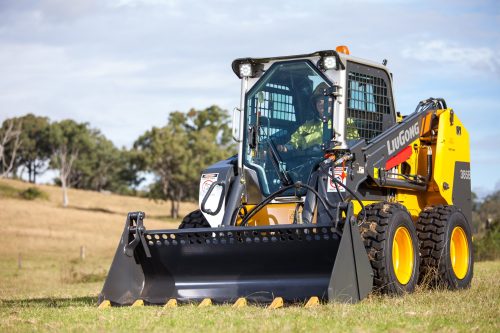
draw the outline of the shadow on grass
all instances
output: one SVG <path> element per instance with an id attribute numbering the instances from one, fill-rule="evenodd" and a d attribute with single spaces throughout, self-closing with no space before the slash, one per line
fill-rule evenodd
<path id="1" fill-rule="evenodd" d="M 177 223 L 181 223 L 182 219 L 183 218 L 177 218 L 175 219 L 167 215 L 147 215 L 148 218 L 159 220 L 163 222 L 170 222 Z"/>
<path id="2" fill-rule="evenodd" d="M 14 307 L 18 307 L 27 308 L 36 307 L 59 308 L 63 308 L 75 306 L 97 306 L 97 296 L 93 297 L 89 296 L 84 297 L 62 298 L 53 297 L 41 298 L 15 299 L 17 300 L 6 300 L 0 299 L 0 308 L 5 307 L 9 308 Z"/>
<path id="3" fill-rule="evenodd" d="M 82 211 L 95 212 L 101 213 L 112 214 L 123 215 L 122 213 L 113 211 L 105 208 L 95 207 L 84 207 L 72 206 L 68 206 L 68 208 Z"/>
<path id="4" fill-rule="evenodd" d="M 127 215 L 126 213 L 113 211 L 109 209 L 98 207 L 84 207 L 72 206 L 68 206 L 68 208 L 82 211 L 93 212 L 118 215 L 123 216 L 125 219 Z M 154 219 L 159 220 L 165 222 L 170 222 L 179 223 L 183 220 L 180 218 L 175 219 L 167 215 L 150 215 L 146 213 L 146 218 Z"/>

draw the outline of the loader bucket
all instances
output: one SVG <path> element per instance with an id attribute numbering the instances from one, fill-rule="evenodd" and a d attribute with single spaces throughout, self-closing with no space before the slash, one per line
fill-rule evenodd
<path id="1" fill-rule="evenodd" d="M 209 297 L 214 303 L 233 302 L 243 296 L 250 302 L 269 303 L 276 297 L 281 297 L 287 302 L 304 301 L 313 296 L 326 300 L 346 302 L 355 302 L 365 298 L 372 288 L 372 270 L 354 218 L 350 218 L 352 207 L 343 227 L 323 227 L 312 224 L 304 225 L 279 225 L 260 227 L 235 227 L 171 230 L 154 230 L 146 231 L 142 224 L 143 213 L 129 213 L 125 229 L 98 302 L 108 300 L 115 305 L 129 305 L 138 300 L 143 300 L 145 304 L 164 304 L 170 299 L 175 299 L 179 302 L 197 302 Z"/>

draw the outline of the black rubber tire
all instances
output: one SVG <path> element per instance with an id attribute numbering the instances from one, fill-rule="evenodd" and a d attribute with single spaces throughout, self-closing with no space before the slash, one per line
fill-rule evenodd
<path id="1" fill-rule="evenodd" d="M 184 217 L 180 225 L 179 224 L 179 229 L 198 228 L 210 228 L 211 226 L 203 215 L 201 211 L 202 210 L 195 210 Z"/>
<path id="2" fill-rule="evenodd" d="M 410 215 L 405 207 L 398 203 L 382 202 L 365 206 L 366 212 L 366 219 L 361 226 L 361 233 L 374 274 L 374 290 L 386 294 L 400 295 L 406 293 L 410 293 L 414 291 L 418 281 L 419 273 L 419 261 L 418 240 L 415 226 Z M 404 285 L 399 282 L 394 271 L 392 257 L 392 250 L 394 238 L 396 231 L 401 225 L 408 230 L 413 246 L 413 266 L 412 273 L 408 282 Z M 362 212 L 358 216 L 360 219 L 363 215 Z"/>
<path id="3" fill-rule="evenodd" d="M 438 205 L 425 208 L 420 214 L 417 224 L 421 261 L 421 272 L 419 280 L 420 283 L 431 286 L 444 286 L 450 289 L 463 289 L 469 287 L 473 276 L 473 257 L 472 234 L 470 225 L 462 212 L 458 207 L 450 205 Z M 453 270 L 450 254 L 450 245 L 452 232 L 458 225 L 464 230 L 468 244 L 469 253 L 468 264 L 468 270 L 463 279 L 459 279 Z"/>

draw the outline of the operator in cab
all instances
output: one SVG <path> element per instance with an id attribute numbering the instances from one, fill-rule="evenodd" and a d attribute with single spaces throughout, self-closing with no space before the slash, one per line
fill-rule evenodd
<path id="1" fill-rule="evenodd" d="M 297 128 L 297 130 L 292 134 L 289 142 L 284 145 L 278 145 L 277 149 L 282 152 L 287 152 L 295 149 L 304 150 L 315 147 L 319 147 L 322 143 L 323 137 L 323 124 L 322 120 L 325 108 L 324 105 L 325 100 L 323 92 L 328 86 L 326 83 L 322 82 L 315 88 L 311 98 L 311 102 L 312 106 L 315 111 L 314 118 L 307 121 Z M 329 128 L 331 125 L 331 118 L 329 121 Z M 331 105 L 329 105 L 330 110 Z"/>

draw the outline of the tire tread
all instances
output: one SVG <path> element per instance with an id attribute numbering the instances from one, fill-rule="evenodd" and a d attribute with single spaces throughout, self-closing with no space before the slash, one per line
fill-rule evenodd
<path id="1" fill-rule="evenodd" d="M 434 286 L 443 285 L 452 289 L 456 288 L 455 283 L 449 279 L 449 269 L 446 256 L 447 237 L 452 237 L 446 233 L 446 229 L 452 215 L 457 212 L 462 212 L 458 207 L 451 205 L 436 205 L 427 207 L 420 213 L 417 223 L 417 234 L 419 241 L 420 248 L 421 266 L 419 280 L 420 283 L 425 283 Z"/>
<path id="2" fill-rule="evenodd" d="M 179 229 L 200 228 L 207 228 L 211 227 L 201 211 L 201 210 L 198 209 L 190 213 L 184 217 L 180 225 L 179 224 Z"/>
<path id="3" fill-rule="evenodd" d="M 366 214 L 366 218 L 360 227 L 362 236 L 374 274 L 374 289 L 384 293 L 398 294 L 402 292 L 391 282 L 388 270 L 392 268 L 386 264 L 386 259 L 387 252 L 391 250 L 386 248 L 387 244 L 386 239 L 390 226 L 391 218 L 397 210 L 402 210 L 408 213 L 406 208 L 402 204 L 385 202 L 381 202 L 365 206 Z M 363 216 L 361 212 L 358 216 Z"/>

